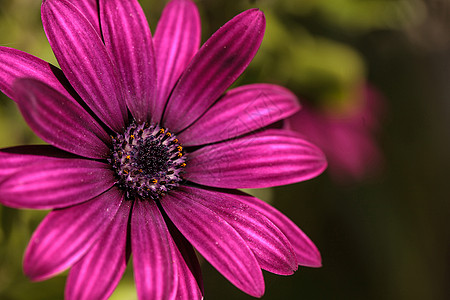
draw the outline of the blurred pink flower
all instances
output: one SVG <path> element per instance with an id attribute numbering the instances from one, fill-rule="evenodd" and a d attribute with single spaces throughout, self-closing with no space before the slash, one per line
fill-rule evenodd
<path id="1" fill-rule="evenodd" d="M 382 168 L 384 159 L 375 136 L 380 128 L 380 120 L 384 107 L 381 95 L 372 86 L 366 85 L 362 87 L 360 101 L 344 113 L 327 110 L 321 110 L 307 106 L 286 120 L 286 127 L 299 133 L 306 139 L 312 142 L 322 149 L 327 157 L 330 176 L 339 183 L 350 183 L 363 180 L 378 174 Z"/>

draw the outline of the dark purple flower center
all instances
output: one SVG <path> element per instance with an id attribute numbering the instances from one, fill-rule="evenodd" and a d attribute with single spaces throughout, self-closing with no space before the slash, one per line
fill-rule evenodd
<path id="1" fill-rule="evenodd" d="M 132 199 L 136 198 L 157 200 L 167 192 L 177 187 L 182 179 L 181 175 L 186 164 L 186 158 L 181 144 L 177 138 L 166 129 L 162 128 L 158 125 L 140 124 L 133 123 L 127 128 L 123 134 L 118 134 L 112 138 L 113 144 L 110 158 L 108 160 L 115 171 L 119 180 L 119 185 L 126 193 L 128 199 Z"/>

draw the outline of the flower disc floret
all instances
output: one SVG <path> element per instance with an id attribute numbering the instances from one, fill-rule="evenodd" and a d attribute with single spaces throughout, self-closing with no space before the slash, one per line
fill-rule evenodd
<path id="1" fill-rule="evenodd" d="M 186 157 L 184 154 L 183 148 L 177 137 L 168 130 L 157 125 L 141 124 L 132 123 L 123 133 L 112 137 L 112 145 L 111 156 L 109 161 L 115 171 L 118 178 L 120 187 L 126 192 L 127 198 L 132 199 L 138 197 L 144 199 L 151 199 L 156 200 L 169 191 L 177 187 L 182 179 L 183 170 L 186 165 Z"/>

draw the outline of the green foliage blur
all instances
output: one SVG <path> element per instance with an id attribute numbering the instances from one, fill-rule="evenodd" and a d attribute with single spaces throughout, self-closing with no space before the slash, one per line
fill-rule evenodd
<path id="1" fill-rule="evenodd" d="M 292 276 L 286 277 L 265 273 L 267 299 L 450 299 L 450 225 L 450 194 L 448 188 L 450 161 L 450 83 L 450 0 L 196 0 L 202 19 L 203 41 L 228 20 L 245 9 L 257 7 L 264 11 L 267 21 L 266 34 L 258 55 L 236 85 L 258 82 L 276 83 L 290 88 L 306 103 L 327 111 L 343 112 L 355 105 L 354 91 L 362 84 L 369 82 L 383 94 L 386 101 L 386 116 L 383 121 L 383 131 L 378 138 L 386 163 L 382 173 L 376 177 L 344 185 L 335 183 L 326 173 L 308 182 L 257 192 L 259 196 L 270 201 L 299 225 L 317 245 L 323 256 L 323 267 L 318 269 L 302 268 Z M 23 274 L 21 267 L 24 250 L 32 233 L 47 212 L 43 211 L 18 210 L 0 206 L 0 299 L 63 299 L 66 273 L 44 282 L 32 283 Z M 40 0 L 0 0 L 0 45 L 22 50 L 57 65 L 43 31 L 40 19 Z M 43 143 L 26 125 L 12 100 L 0 94 L 0 148 L 26 144 Z M 207 263 L 203 262 L 206 299 L 252 299 L 230 284 Z M 136 299 L 132 270 L 129 268 L 111 299 Z M 153 32 L 166 1 L 159 0 L 141 0 Z"/>

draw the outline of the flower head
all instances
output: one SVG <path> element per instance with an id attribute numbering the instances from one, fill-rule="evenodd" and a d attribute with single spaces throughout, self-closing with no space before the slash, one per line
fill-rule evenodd
<path id="1" fill-rule="evenodd" d="M 298 265 L 320 267 L 320 255 L 311 241 L 286 217 L 264 202 L 233 189 L 269 187 L 297 182 L 314 177 L 324 170 L 326 163 L 321 151 L 292 132 L 268 126 L 295 113 L 299 108 L 295 95 L 283 88 L 266 84 L 247 85 L 225 92 L 251 61 L 261 43 L 265 25 L 263 12 L 254 9 L 243 12 L 219 29 L 200 49 L 200 23 L 196 6 L 190 0 L 173 0 L 166 6 L 153 38 L 141 8 L 136 0 L 106 0 L 94 1 L 44 0 L 42 7 L 42 19 L 45 31 L 61 69 L 30 55 L 11 48 L 0 47 L 0 89 L 15 101 L 29 125 L 48 145 L 23 146 L 0 150 L 0 202 L 11 207 L 52 210 L 33 234 L 24 257 L 24 271 L 33 280 L 44 280 L 70 267 L 65 293 L 67 299 L 105 299 L 112 293 L 125 269 L 131 254 L 139 299 L 200 299 L 203 294 L 201 275 L 194 248 L 233 284 L 250 295 L 260 296 L 265 292 L 261 268 L 278 274 L 292 274 Z"/>

